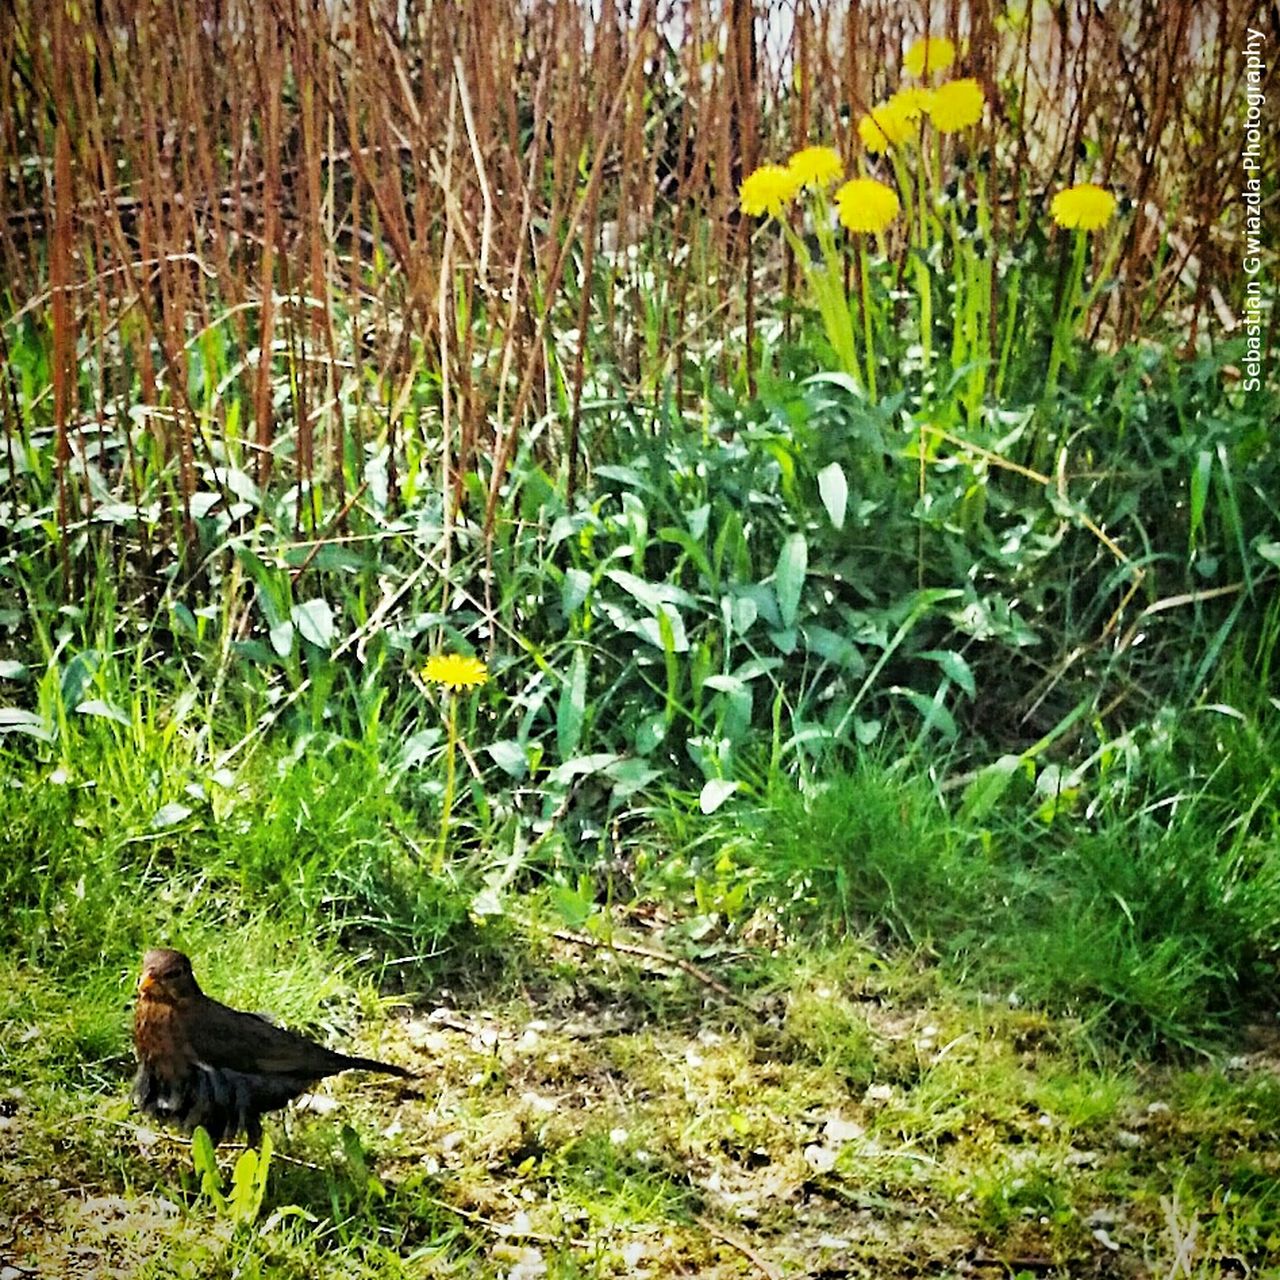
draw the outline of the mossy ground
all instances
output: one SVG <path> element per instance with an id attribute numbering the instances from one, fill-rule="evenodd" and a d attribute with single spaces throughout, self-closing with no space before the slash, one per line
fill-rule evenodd
<path id="1" fill-rule="evenodd" d="M 276 1145 L 264 1207 L 252 1224 L 236 1224 L 199 1190 L 189 1145 L 151 1129 L 129 1110 L 127 1020 L 132 974 L 101 973 L 74 992 L 6 964 L 8 1086 L 0 1103 L 0 1256 L 17 1274 L 49 1276 L 822 1276 L 1014 1275 L 1151 1277 L 1280 1275 L 1280 1077 L 1274 1034 L 1260 1028 L 1218 1057 L 1176 1062 L 1140 1061 L 1096 1045 L 1079 1025 L 1015 1006 L 1003 995 L 950 988 L 915 954 L 887 957 L 866 944 L 732 956 L 736 984 L 752 991 L 754 1013 L 685 975 L 551 938 L 512 953 L 500 980 L 476 989 L 381 998 L 355 965 L 330 983 L 311 1015 L 338 1040 L 420 1068 L 416 1086 L 353 1075 L 271 1125 Z M 220 1152 L 227 1173 L 238 1152 Z"/>

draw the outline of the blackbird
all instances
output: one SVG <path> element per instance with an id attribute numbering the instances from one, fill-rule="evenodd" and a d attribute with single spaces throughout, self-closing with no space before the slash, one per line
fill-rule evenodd
<path id="1" fill-rule="evenodd" d="M 261 1143 L 261 1114 L 281 1108 L 326 1076 L 357 1068 L 411 1079 L 414 1073 L 393 1064 L 335 1052 L 260 1015 L 237 1011 L 205 995 L 196 982 L 189 957 L 179 951 L 164 948 L 147 951 L 138 985 L 133 1032 L 138 1068 L 133 1087 L 133 1101 L 143 1112 L 189 1131 L 203 1125 L 215 1145 L 243 1130 L 252 1146 Z"/>

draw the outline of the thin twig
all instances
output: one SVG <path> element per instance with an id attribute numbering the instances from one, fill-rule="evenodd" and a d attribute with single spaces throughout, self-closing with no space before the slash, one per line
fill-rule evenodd
<path id="1" fill-rule="evenodd" d="M 703 1216 L 697 1216 L 694 1221 L 710 1235 L 737 1250 L 765 1276 L 770 1280 L 781 1280 L 782 1272 L 764 1257 L 747 1241 Z"/>
<path id="2" fill-rule="evenodd" d="M 650 960 L 663 965 L 677 968 L 726 999 L 739 1005 L 758 1015 L 755 1004 L 688 960 L 660 949 L 639 944 L 600 939 L 566 930 L 553 930 L 551 936 L 561 941 L 586 948 L 609 950 Z"/>

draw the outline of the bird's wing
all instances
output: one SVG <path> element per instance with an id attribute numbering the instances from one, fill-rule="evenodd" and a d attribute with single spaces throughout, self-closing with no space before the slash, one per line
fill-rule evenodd
<path id="1" fill-rule="evenodd" d="M 315 1080 L 342 1068 L 343 1056 L 294 1032 L 276 1025 L 261 1015 L 234 1010 L 210 999 L 192 1020 L 189 1031 L 192 1048 L 199 1059 L 212 1067 L 227 1068 L 242 1072 L 286 1076 Z"/>

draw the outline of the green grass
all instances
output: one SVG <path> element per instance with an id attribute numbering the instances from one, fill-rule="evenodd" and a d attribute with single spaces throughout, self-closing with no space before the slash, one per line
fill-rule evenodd
<path id="1" fill-rule="evenodd" d="M 1192 717 L 1187 727 L 1133 741 L 1127 767 L 1081 774 L 1050 802 L 1028 788 L 1011 787 L 996 809 L 976 817 L 964 803 L 950 803 L 928 779 L 868 761 L 849 772 L 830 772 L 804 789 L 777 778 L 757 802 L 717 821 L 690 846 L 703 859 L 713 850 L 723 864 L 740 868 L 754 904 L 778 909 L 792 930 L 834 934 L 878 930 L 887 941 L 924 949 L 954 977 L 1079 1019 L 1115 1042 L 1204 1046 L 1267 999 L 1280 943 L 1280 811 L 1273 760 L 1277 733 L 1276 709 L 1264 706 L 1254 719 L 1241 714 Z"/>
<path id="2" fill-rule="evenodd" d="M 778 788 L 752 818 L 684 820 L 688 848 L 670 847 L 612 908 L 575 880 L 574 929 L 686 953 L 752 999 L 754 1015 L 677 971 L 604 948 L 566 948 L 548 932 L 567 900 L 527 879 L 519 917 L 469 918 L 478 872 L 463 861 L 437 882 L 411 851 L 432 844 L 432 817 L 376 749 L 322 738 L 280 755 L 261 749 L 197 798 L 185 788 L 203 775 L 201 747 L 77 717 L 63 750 L 7 756 L 0 831 L 12 852 L 1 902 L 1 1200 L 14 1225 L 13 1257 L 60 1274 L 73 1241 L 99 1262 L 151 1276 L 501 1276 L 522 1260 L 557 1276 L 630 1274 L 636 1267 L 732 1274 L 744 1264 L 736 1239 L 782 1267 L 843 1266 L 858 1275 L 955 1268 L 967 1256 L 1048 1260 L 1050 1274 L 1070 1275 L 1113 1258 L 1098 1229 L 1139 1274 L 1168 1274 L 1178 1242 L 1194 1229 L 1193 1274 L 1206 1276 L 1231 1255 L 1263 1268 L 1280 1246 L 1279 1172 L 1270 1139 L 1280 1118 L 1275 1029 L 1258 1031 L 1238 1062 L 1235 1019 L 1250 1008 L 1244 986 L 1206 958 L 1232 936 L 1266 938 L 1261 909 L 1220 847 L 1194 858 L 1216 804 L 1249 776 L 1231 757 L 1157 841 L 1134 842 L 1131 814 L 1084 825 L 1028 818 L 1015 788 L 975 831 L 942 801 L 933 784 L 870 763 L 808 796 Z M 188 947 L 208 990 L 344 1045 L 417 1065 L 424 1077 L 414 1090 L 356 1077 L 330 1086 L 339 1110 L 272 1121 L 275 1149 L 260 1213 L 239 1225 L 199 1188 L 189 1147 L 144 1125 L 129 1109 L 129 1008 L 139 951 L 161 941 Z M 1213 1051 L 1204 1060 L 1171 1055 L 1157 1017 Z M 1228 847 L 1252 850 L 1270 821 L 1261 805 Z M 1181 952 L 1166 951 L 1157 922 L 1185 934 Z M 1086 930 L 1072 944 L 1052 912 Z M 179 796 L 192 812 L 155 820 Z M 222 1153 L 224 1191 L 236 1156 Z"/>

